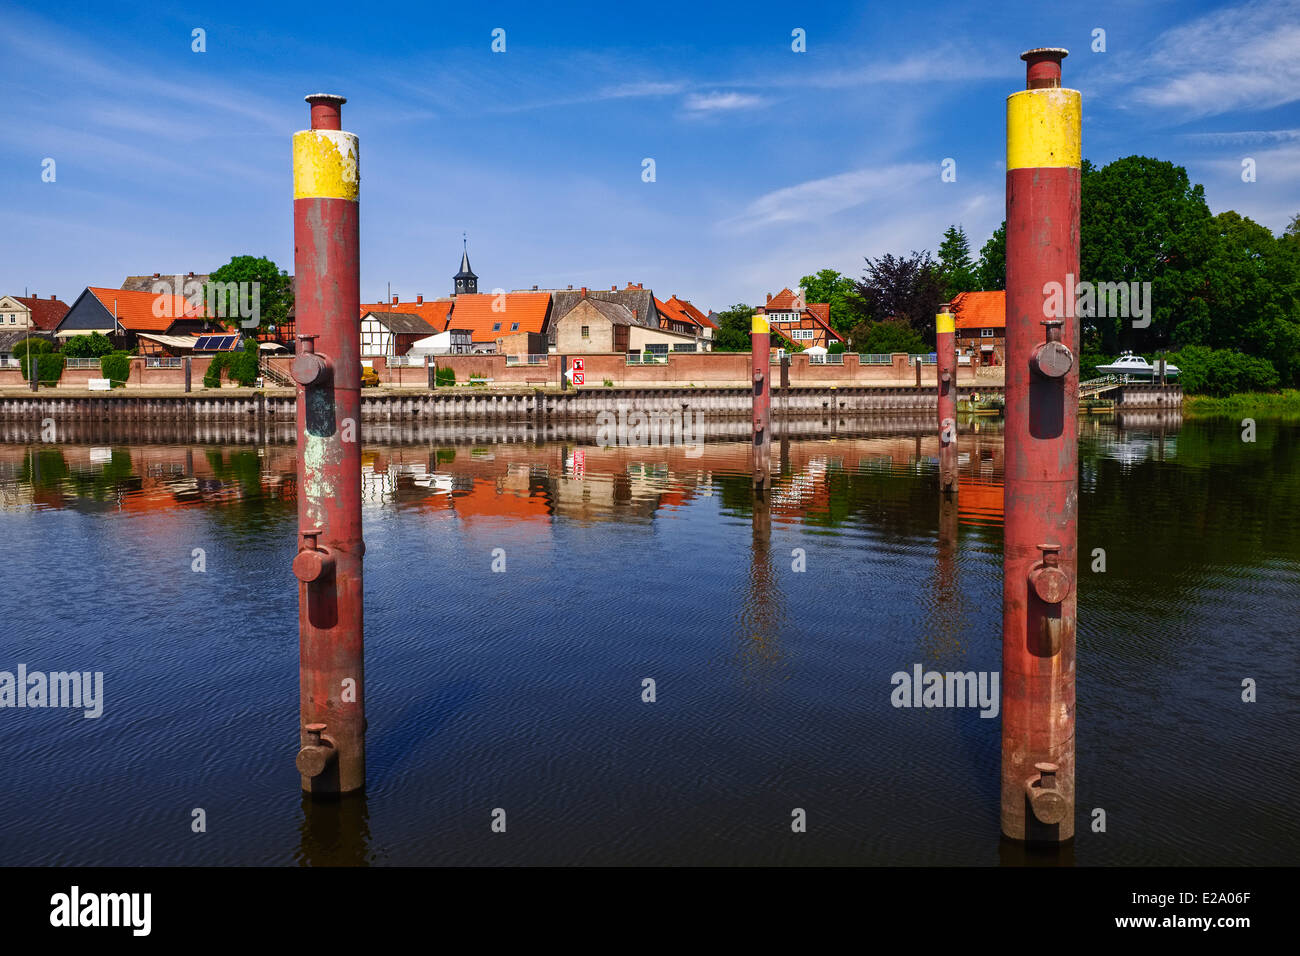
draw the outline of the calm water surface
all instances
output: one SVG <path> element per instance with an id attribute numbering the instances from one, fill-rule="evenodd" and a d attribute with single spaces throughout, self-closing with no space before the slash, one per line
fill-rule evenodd
<path id="1" fill-rule="evenodd" d="M 415 440 L 395 432 L 370 434 L 364 460 L 369 793 L 340 804 L 306 804 L 298 792 L 294 447 L 270 442 L 180 442 L 107 434 L 50 444 L 13 439 L 0 445 L 0 532 L 5 558 L 0 669 L 103 671 L 104 716 L 92 721 L 71 710 L 0 709 L 0 858 L 11 864 L 470 864 L 474 863 L 989 864 L 1021 861 L 998 837 L 999 722 L 970 709 L 894 709 L 891 674 L 912 669 L 997 671 L 1000 661 L 1002 438 L 995 423 L 963 431 L 959 506 L 941 509 L 933 438 L 916 426 L 791 441 L 780 447 L 783 470 L 768 510 L 753 508 L 744 444 L 717 439 L 692 458 L 682 448 L 602 449 L 581 441 Z M 1077 734 L 1078 838 L 1063 860 L 1080 864 L 1300 863 L 1297 620 L 1300 604 L 1300 423 L 1262 420 L 1250 445 L 1232 420 L 1129 423 L 1085 423 L 1081 438 L 1081 556 L 1105 549 L 1106 572 L 1081 571 Z M 490 832 L 492 809 L 506 809 L 508 833 Z M 808 833 L 790 832 L 794 807 L 807 811 Z M 1241 702 L 1242 679 L 1258 683 L 1258 702 Z M 192 809 L 206 811 L 207 833 L 191 833 Z M 1092 808 L 1105 809 L 1106 833 L 1091 831 Z M 657 703 L 641 702 L 645 677 L 656 680 Z M 491 571 L 496 548 L 505 549 L 506 573 Z M 206 572 L 193 572 L 194 548 L 204 549 Z"/>

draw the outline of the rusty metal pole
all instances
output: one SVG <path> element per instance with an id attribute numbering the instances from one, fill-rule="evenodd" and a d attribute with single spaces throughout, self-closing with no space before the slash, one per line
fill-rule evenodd
<path id="1" fill-rule="evenodd" d="M 936 364 L 938 407 L 940 486 L 945 494 L 956 494 L 958 487 L 958 457 L 956 413 L 957 409 L 957 359 L 955 345 L 954 318 L 948 305 L 944 305 L 936 316 Z"/>
<path id="2" fill-rule="evenodd" d="M 1001 829 L 1005 837 L 1030 842 L 1064 842 L 1074 837 L 1075 665 L 1078 470 L 1077 445 L 1079 325 L 1075 316 L 1073 284 L 1079 267 L 1081 97 L 1077 91 L 1061 88 L 1062 49 L 1036 49 L 1021 55 L 1027 64 L 1027 89 L 1007 97 L 1007 163 L 1005 513 L 1003 609 Z"/>
<path id="3" fill-rule="evenodd" d="M 362 542 L 361 505 L 359 247 L 358 222 L 359 152 L 357 136 L 341 131 L 342 96 L 318 94 L 305 98 L 311 105 L 311 129 L 293 136 L 295 264 L 299 347 L 291 369 L 297 385 L 299 550 L 292 567 L 300 583 L 300 750 L 297 760 L 303 790 L 317 795 L 358 791 L 365 785 Z"/>
<path id="4" fill-rule="evenodd" d="M 751 324 L 751 357 L 753 388 L 752 407 L 752 431 L 753 481 L 755 489 L 766 489 L 770 483 L 771 439 L 770 325 L 764 316 L 754 315 Z"/>

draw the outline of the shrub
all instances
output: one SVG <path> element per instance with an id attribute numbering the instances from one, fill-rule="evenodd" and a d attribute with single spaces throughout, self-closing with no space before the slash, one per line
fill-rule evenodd
<path id="1" fill-rule="evenodd" d="M 1270 391 L 1277 389 L 1280 379 L 1278 372 L 1269 360 L 1227 349 L 1213 349 L 1203 346 L 1191 345 L 1168 357 L 1170 362 L 1179 368 L 1178 380 L 1186 393 L 1223 397 L 1241 392 Z"/>
<path id="2" fill-rule="evenodd" d="M 64 358 L 62 354 L 43 351 L 33 347 L 32 352 L 36 359 L 38 382 L 45 383 L 56 383 L 61 377 L 64 367 Z M 20 358 L 20 366 L 24 380 L 28 380 L 31 364 L 25 353 Z"/>
<path id="3" fill-rule="evenodd" d="M 25 357 L 29 348 L 33 354 L 50 354 L 53 350 L 52 344 L 48 340 L 41 338 L 32 338 L 19 340 L 12 348 L 12 354 L 14 358 L 21 359 Z"/>
<path id="4" fill-rule="evenodd" d="M 259 353 L 257 341 L 251 338 L 245 341 L 243 349 L 237 352 L 224 352 L 215 354 L 204 376 L 204 388 L 220 388 L 222 372 L 226 372 L 226 377 L 242 386 L 249 386 L 254 384 L 259 373 Z"/>
<path id="5" fill-rule="evenodd" d="M 845 344 L 842 342 L 832 342 L 827 347 L 828 354 L 841 354 L 845 352 Z"/>
<path id="6" fill-rule="evenodd" d="M 97 331 L 86 335 L 76 335 L 68 339 L 64 345 L 63 352 L 67 357 L 83 357 L 88 358 L 105 356 L 115 351 L 108 337 Z"/>
<path id="7" fill-rule="evenodd" d="M 130 365 L 130 357 L 128 353 L 119 351 L 100 356 L 100 368 L 102 377 L 109 379 L 113 388 L 124 384 L 129 377 Z"/>
<path id="8" fill-rule="evenodd" d="M 435 373 L 435 384 L 439 386 L 448 385 L 455 385 L 456 381 L 456 377 L 455 370 L 451 368 L 439 367 Z"/>

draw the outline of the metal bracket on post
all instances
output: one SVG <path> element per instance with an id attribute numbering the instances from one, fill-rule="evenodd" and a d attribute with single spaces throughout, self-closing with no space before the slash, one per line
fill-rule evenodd
<path id="1" fill-rule="evenodd" d="M 1041 322 L 1046 327 L 1046 340 L 1035 347 L 1030 359 L 1030 368 L 1044 378 L 1055 379 L 1064 378 L 1074 365 L 1073 351 L 1061 341 L 1062 328 L 1064 323 L 1062 319 L 1046 319 Z"/>
<path id="2" fill-rule="evenodd" d="M 331 364 L 328 358 L 315 351 L 315 340 L 317 336 L 313 334 L 301 334 L 297 336 L 301 346 L 293 361 L 291 368 L 292 377 L 301 386 L 305 388 L 324 384 L 328 381 L 331 370 Z"/>

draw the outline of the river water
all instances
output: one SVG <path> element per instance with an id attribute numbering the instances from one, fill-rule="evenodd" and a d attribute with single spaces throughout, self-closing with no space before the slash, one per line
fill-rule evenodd
<path id="1" fill-rule="evenodd" d="M 753 506 L 745 444 L 719 437 L 694 447 L 599 448 L 583 437 L 530 443 L 513 431 L 440 437 L 371 429 L 364 454 L 368 793 L 339 803 L 309 803 L 298 793 L 294 447 L 272 435 L 208 429 L 200 438 L 80 430 L 55 443 L 10 433 L 0 447 L 0 537 L 5 547 L 0 670 L 103 672 L 102 717 L 59 708 L 0 708 L 0 858 L 11 864 L 1000 864 L 1025 860 L 999 837 L 999 720 L 972 708 L 895 708 L 891 675 L 924 670 L 996 672 L 1000 663 L 1003 440 L 996 422 L 965 423 L 958 506 L 945 508 L 937 491 L 936 443 L 925 424 L 834 423 L 777 446 L 782 471 L 767 508 Z M 1239 421 L 1146 418 L 1081 425 L 1080 555 L 1105 550 L 1105 571 L 1081 565 L 1078 639 L 1077 832 L 1074 845 L 1048 861 L 1087 864 L 1296 864 L 1299 860 L 1300 422 L 1259 420 L 1255 442 L 1243 442 Z M 495 810 L 505 811 L 506 833 L 492 832 Z"/>

